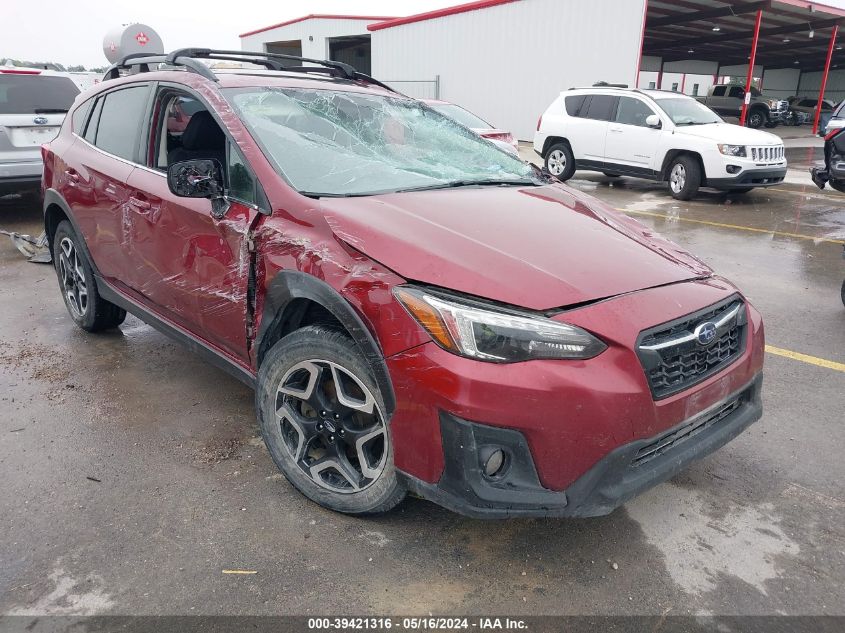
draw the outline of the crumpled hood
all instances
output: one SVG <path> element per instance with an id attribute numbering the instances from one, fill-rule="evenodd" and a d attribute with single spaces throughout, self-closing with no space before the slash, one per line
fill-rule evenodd
<path id="1" fill-rule="evenodd" d="M 713 140 L 717 143 L 740 145 L 783 145 L 783 140 L 775 134 L 728 123 L 717 123 L 712 124 L 685 126 L 677 126 L 674 134 L 686 135 Z"/>
<path id="2" fill-rule="evenodd" d="M 322 198 L 321 203 L 325 217 L 337 237 L 409 280 L 422 282 L 530 309 L 543 310 L 567 306 L 652 287 L 711 275 L 711 269 L 672 243 L 650 232 L 647 228 L 590 197 L 558 184 L 539 187 L 486 187 L 393 194 L 356 198 Z"/>

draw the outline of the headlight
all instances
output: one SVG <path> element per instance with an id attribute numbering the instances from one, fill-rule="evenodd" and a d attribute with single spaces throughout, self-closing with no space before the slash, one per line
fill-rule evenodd
<path id="1" fill-rule="evenodd" d="M 577 327 L 548 319 L 524 314 L 506 309 L 490 309 L 480 304 L 458 302 L 416 287 L 401 286 L 394 289 L 394 295 L 441 347 L 453 353 L 478 360 L 504 363 L 540 359 L 588 359 L 600 354 L 607 346 L 589 333 Z"/>
<path id="2" fill-rule="evenodd" d="M 746 147 L 741 145 L 719 144 L 718 148 L 720 152 L 725 155 L 739 157 L 746 157 Z"/>

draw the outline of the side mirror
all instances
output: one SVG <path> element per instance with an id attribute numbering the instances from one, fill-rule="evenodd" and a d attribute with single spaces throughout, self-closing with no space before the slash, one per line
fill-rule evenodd
<path id="1" fill-rule="evenodd" d="M 658 129 L 662 127 L 662 124 L 659 115 L 653 114 L 646 117 L 645 122 L 648 127 L 654 128 Z"/>
<path id="2" fill-rule="evenodd" d="M 180 197 L 197 198 L 215 198 L 222 197 L 223 189 L 222 167 L 218 161 L 210 159 L 197 159 L 178 162 L 170 165 L 167 172 L 168 187 L 173 194 Z"/>
<path id="3" fill-rule="evenodd" d="M 218 219 L 223 217 L 227 212 L 229 205 L 224 196 L 224 184 L 222 167 L 218 160 L 211 159 L 195 159 L 175 163 L 169 166 L 167 173 L 168 187 L 173 194 L 180 197 L 210 199 L 212 204 L 212 216 Z"/>

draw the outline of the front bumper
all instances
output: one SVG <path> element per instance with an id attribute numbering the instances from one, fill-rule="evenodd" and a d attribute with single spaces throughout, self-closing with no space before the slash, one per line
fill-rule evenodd
<path id="1" fill-rule="evenodd" d="M 707 186 L 719 189 L 725 189 L 755 187 L 765 187 L 777 185 L 783 182 L 787 172 L 787 167 L 780 168 L 752 169 L 744 170 L 734 177 L 716 178 L 707 178 Z"/>
<path id="2" fill-rule="evenodd" d="M 561 508 L 561 500 L 574 509 L 575 483 L 621 447 L 633 448 L 632 442 L 650 441 L 744 390 L 762 370 L 764 340 L 762 319 L 755 309 L 746 303 L 747 329 L 741 354 L 725 368 L 682 391 L 654 399 L 642 362 L 636 352 L 640 334 L 656 325 L 693 314 L 736 295 L 736 288 L 715 277 L 633 292 L 560 314 L 556 318 L 594 333 L 609 346 L 601 355 L 586 361 L 533 361 L 503 365 L 476 361 L 452 354 L 429 342 L 387 358 L 397 404 L 390 421 L 396 469 L 407 475 L 410 488 L 449 507 L 465 497 L 458 493 L 467 487 L 449 470 L 464 458 L 454 454 L 453 446 L 491 445 L 508 440 L 491 439 L 488 434 L 515 433 L 513 462 L 528 463 L 533 471 L 517 471 L 520 491 L 535 513 L 550 514 L 546 508 Z M 474 492 L 484 503 L 464 504 L 465 508 L 484 507 L 499 500 Z M 464 424 L 472 424 L 472 437 L 468 437 Z"/>
<path id="3" fill-rule="evenodd" d="M 471 423 L 446 414 L 441 414 L 441 430 L 446 458 L 444 474 L 436 485 L 405 475 L 406 484 L 412 492 L 458 513 L 477 518 L 541 517 L 589 517 L 605 515 L 632 498 L 677 474 L 692 462 L 713 452 L 734 438 L 762 416 L 762 374 L 758 374 L 749 385 L 675 427 L 657 435 L 623 445 L 610 452 L 564 491 L 548 491 L 540 483 L 525 439 L 519 432 Z M 515 457 L 501 477 L 489 478 L 484 475 L 478 457 L 481 448 L 503 446 Z"/>

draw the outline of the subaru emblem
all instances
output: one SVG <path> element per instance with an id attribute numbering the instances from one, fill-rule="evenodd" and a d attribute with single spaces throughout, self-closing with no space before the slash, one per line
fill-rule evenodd
<path id="1" fill-rule="evenodd" d="M 709 345 L 716 338 L 717 330 L 715 323 L 708 321 L 700 324 L 694 329 L 694 334 L 699 344 L 703 346 Z"/>
<path id="2" fill-rule="evenodd" d="M 44 125 L 48 123 L 48 121 L 47 117 L 41 116 L 38 116 L 34 117 L 33 122 L 38 125 Z"/>

